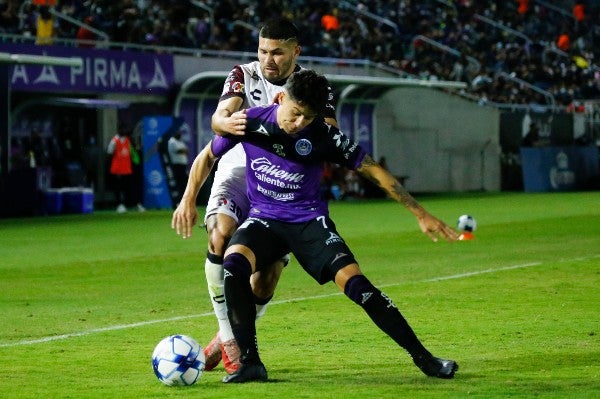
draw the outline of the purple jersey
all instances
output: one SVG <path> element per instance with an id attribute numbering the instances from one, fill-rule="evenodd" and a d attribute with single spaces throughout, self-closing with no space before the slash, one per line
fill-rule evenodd
<path id="1" fill-rule="evenodd" d="M 295 135 L 288 135 L 276 124 L 276 112 L 278 104 L 268 106 L 247 109 L 247 120 L 246 135 L 240 136 L 214 137 L 211 149 L 214 155 L 220 157 L 241 140 L 246 154 L 246 176 L 249 198 L 251 205 L 249 216 L 274 219 L 286 222 L 304 222 L 323 215 L 328 215 L 327 201 L 321 200 L 320 187 L 324 161 L 329 161 L 351 169 L 357 169 L 366 154 L 362 148 L 333 126 L 326 124 L 320 117 Z"/>

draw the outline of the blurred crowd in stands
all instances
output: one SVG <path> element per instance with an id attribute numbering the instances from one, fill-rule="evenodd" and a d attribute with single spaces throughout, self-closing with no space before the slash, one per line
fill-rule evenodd
<path id="1" fill-rule="evenodd" d="M 37 37 L 38 44 L 51 44 L 55 37 L 77 39 L 80 46 L 91 46 L 105 35 L 112 42 L 217 50 L 256 52 L 258 26 L 269 17 L 287 16 L 298 24 L 302 33 L 302 56 L 366 59 L 389 66 L 421 79 L 436 80 L 460 80 L 469 84 L 467 94 L 483 103 L 574 106 L 573 100 L 600 98 L 600 0 L 514 0 L 510 1 L 472 0 L 365 0 L 361 1 L 275 0 L 252 1 L 245 0 L 0 0 L 0 33 Z M 92 29 L 72 23 L 68 19 L 82 22 Z M 50 13 L 50 8 L 64 17 Z"/>
<path id="2" fill-rule="evenodd" d="M 583 110 L 580 100 L 600 99 L 600 0 L 361 0 L 331 1 L 309 0 L 0 0 L 0 39 L 34 42 L 40 45 L 70 45 L 107 48 L 107 43 L 160 51 L 190 50 L 256 52 L 260 24 L 270 18 L 284 16 L 294 21 L 300 28 L 303 56 L 369 60 L 418 79 L 464 81 L 468 87 L 462 94 L 480 103 L 506 107 L 531 107 L 558 106 L 577 113 Z M 58 181 L 62 172 L 64 184 L 76 185 L 80 180 L 93 185 L 96 153 L 99 147 L 93 142 L 83 145 L 72 143 L 63 132 L 49 144 L 44 145 L 40 133 L 35 131 L 21 143 L 13 143 L 13 167 L 51 166 Z M 323 196 L 330 199 L 351 199 L 382 196 L 380 190 L 351 171 L 331 165 L 323 176 Z M 64 159 L 79 159 L 79 154 L 70 153 L 75 148 L 83 148 L 85 164 L 78 169 L 76 161 L 64 163 Z M 65 124 L 65 131 L 74 130 Z"/>

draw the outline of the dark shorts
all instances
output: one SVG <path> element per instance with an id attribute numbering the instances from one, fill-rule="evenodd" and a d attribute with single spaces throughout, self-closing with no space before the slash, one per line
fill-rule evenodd
<path id="1" fill-rule="evenodd" d="M 318 283 L 323 284 L 333 280 L 337 272 L 342 268 L 352 263 L 356 263 L 355 257 L 337 231 L 334 222 L 327 217 L 322 216 L 310 221 L 301 223 L 286 223 L 270 219 L 248 218 L 238 229 L 230 241 L 229 245 L 240 244 L 248 247 L 255 253 L 257 268 L 261 265 L 269 265 L 291 251 L 299 263 Z"/>

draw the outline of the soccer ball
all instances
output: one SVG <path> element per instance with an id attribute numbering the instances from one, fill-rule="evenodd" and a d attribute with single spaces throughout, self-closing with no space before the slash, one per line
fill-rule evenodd
<path id="1" fill-rule="evenodd" d="M 155 348 L 152 355 L 152 365 L 155 374 L 161 382 L 169 386 L 180 385 L 192 385 L 200 378 L 205 366 L 205 356 L 202 348 L 196 340 L 186 335 L 171 335 L 161 340 Z"/>
<path id="2" fill-rule="evenodd" d="M 472 232 L 476 230 L 477 226 L 477 223 L 475 219 L 470 215 L 463 215 L 458 218 L 457 227 L 460 231 Z"/>

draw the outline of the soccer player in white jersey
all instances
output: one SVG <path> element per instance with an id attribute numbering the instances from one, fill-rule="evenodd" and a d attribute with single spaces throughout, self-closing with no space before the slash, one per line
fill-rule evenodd
<path id="1" fill-rule="evenodd" d="M 245 167 L 246 156 L 240 144 L 223 156 L 219 162 L 206 211 L 205 218 L 209 240 L 205 270 L 209 293 L 219 326 L 219 331 L 210 343 L 204 349 L 206 357 L 206 370 L 210 370 L 217 366 L 222 359 L 227 373 L 234 373 L 239 366 L 239 350 L 229 323 L 223 290 L 223 255 L 229 241 L 239 225 L 246 219 L 249 209 L 249 204 L 246 192 Z M 298 39 L 299 31 L 291 21 L 284 19 L 275 19 L 264 24 L 259 32 L 258 61 L 235 66 L 226 78 L 218 106 L 212 117 L 212 129 L 219 134 L 238 134 L 244 131 L 246 124 L 245 114 L 236 111 L 256 106 L 272 104 L 278 93 L 283 92 L 283 85 L 292 73 L 301 69 L 296 63 L 301 50 Z M 254 274 L 252 278 L 252 285 L 257 311 L 257 318 L 263 315 L 268 302 L 272 297 L 282 270 L 287 260 L 283 258 L 271 265 L 264 267 L 261 272 Z M 195 203 L 187 203 L 182 201 L 174 213 L 187 214 L 192 213 L 197 218 Z M 325 117 L 328 123 L 337 126 L 331 91 Z"/>

